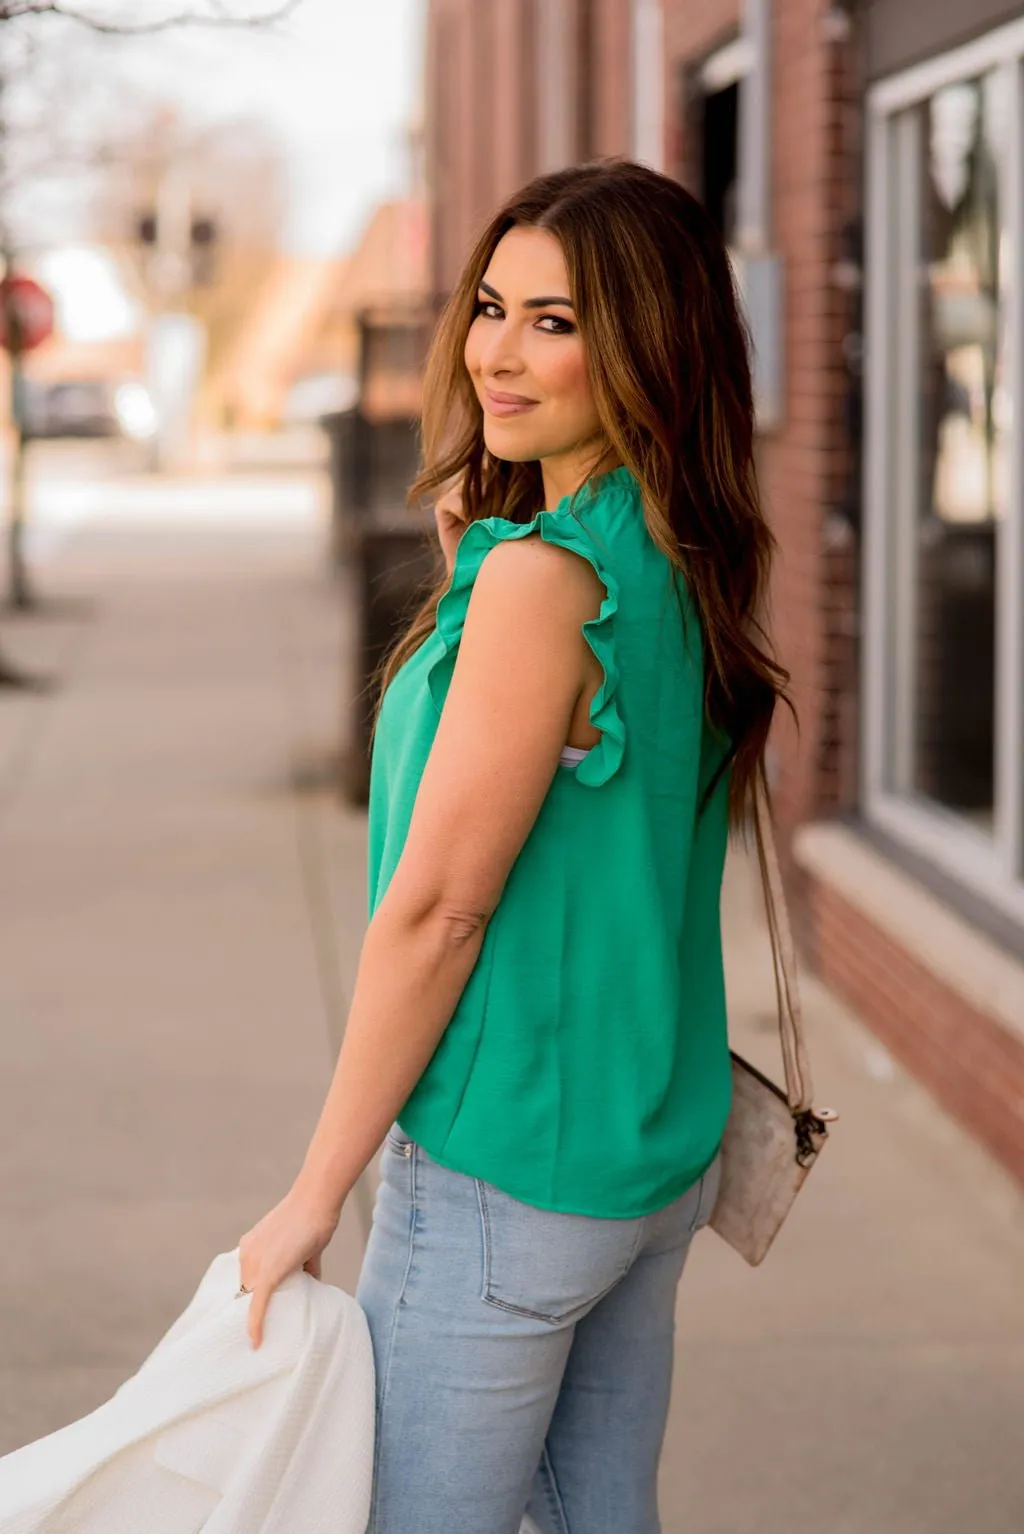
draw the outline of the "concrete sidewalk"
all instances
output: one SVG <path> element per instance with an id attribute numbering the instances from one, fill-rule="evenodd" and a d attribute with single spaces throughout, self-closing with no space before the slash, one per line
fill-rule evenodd
<path id="1" fill-rule="evenodd" d="M 364 918 L 364 822 L 324 789 L 321 770 L 336 742 L 348 639 L 343 601 L 325 574 L 322 522 L 292 493 L 289 515 L 193 510 L 182 519 L 165 496 L 147 511 L 143 493 L 80 525 L 44 574 L 47 589 L 68 604 L 51 616 L 2 625 L 6 649 L 57 674 L 61 686 L 46 697 L 0 696 L 0 1453 L 63 1423 L 106 1398 L 183 1306 L 213 1254 L 227 1247 L 287 1187 L 315 1118 L 343 1020 Z M 752 1273 L 712 1235 L 699 1241 L 680 1295 L 677 1384 L 662 1476 L 666 1534 L 780 1534 L 805 1524 L 836 1534 L 1019 1534 L 1024 1525 L 1024 1202 L 1002 1173 L 931 1104 L 831 997 L 808 985 L 819 1099 L 841 1109 L 843 1122 L 764 1269 Z M 725 902 L 735 1043 L 776 1070 L 768 958 L 748 867 L 738 859 L 730 868 Z M 331 1277 L 352 1288 L 361 1254 L 360 1208 L 352 1201 L 331 1252 Z"/>

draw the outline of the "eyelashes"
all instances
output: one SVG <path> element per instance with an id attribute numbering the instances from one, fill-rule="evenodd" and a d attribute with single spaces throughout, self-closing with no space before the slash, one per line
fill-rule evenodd
<path id="1" fill-rule="evenodd" d="M 576 325 L 562 316 L 554 314 L 541 314 L 535 322 L 535 326 L 545 326 L 542 333 L 554 335 L 570 335 L 575 333 L 577 329 Z M 490 319 L 501 319 L 505 317 L 500 305 L 489 299 L 476 299 L 474 317 L 482 317 Z"/>

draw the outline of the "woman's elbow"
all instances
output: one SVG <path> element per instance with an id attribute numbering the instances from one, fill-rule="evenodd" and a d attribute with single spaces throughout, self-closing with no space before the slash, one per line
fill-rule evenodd
<path id="1" fill-rule="evenodd" d="M 410 937 L 428 941 L 430 947 L 445 952 L 461 952 L 481 943 L 496 904 L 484 899 L 437 888 L 407 887 L 397 877 L 383 904 L 389 908 L 390 920 L 406 930 Z"/>
<path id="2" fill-rule="evenodd" d="M 457 952 L 481 943 L 493 912 L 483 908 L 482 903 L 465 901 L 443 896 L 437 903 L 432 914 L 433 922 L 445 944 Z"/>

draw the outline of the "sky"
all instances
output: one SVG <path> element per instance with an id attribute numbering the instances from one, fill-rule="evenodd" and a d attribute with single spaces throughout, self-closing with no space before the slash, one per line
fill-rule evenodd
<path id="1" fill-rule="evenodd" d="M 201 125 L 242 117 L 256 117 L 277 133 L 287 157 L 291 195 L 281 243 L 291 253 L 315 256 L 337 255 L 351 246 L 376 202 L 408 188 L 407 129 L 421 114 L 424 0 L 302 0 L 296 11 L 272 30 L 187 28 L 136 39 L 97 39 L 67 23 L 37 17 L 31 24 L 45 49 L 71 51 L 70 87 L 79 97 L 79 115 L 88 114 L 86 88 L 109 101 L 120 91 L 176 105 L 183 119 Z M 80 0 L 81 7 L 103 18 L 155 19 L 204 0 Z M 265 11 L 273 0 L 221 0 L 222 8 L 238 13 Z"/>

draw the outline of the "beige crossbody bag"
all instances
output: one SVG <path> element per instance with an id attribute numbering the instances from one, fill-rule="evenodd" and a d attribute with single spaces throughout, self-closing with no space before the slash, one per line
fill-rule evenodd
<path id="1" fill-rule="evenodd" d="M 757 784 L 755 829 L 775 978 L 785 1092 L 733 1051 L 732 1060 L 733 1101 L 723 1140 L 720 1190 L 710 1224 L 751 1266 L 762 1262 L 827 1139 L 827 1124 L 839 1117 L 832 1109 L 812 1109 L 812 1081 L 804 1037 L 794 946 L 767 793 L 762 783 Z"/>

